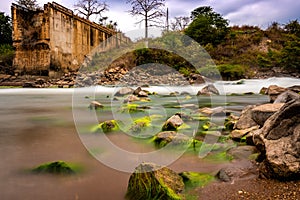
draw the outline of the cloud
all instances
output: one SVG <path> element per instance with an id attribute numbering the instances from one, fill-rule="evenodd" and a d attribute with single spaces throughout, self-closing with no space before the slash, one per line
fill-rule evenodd
<path id="1" fill-rule="evenodd" d="M 170 18 L 177 16 L 190 16 L 191 11 L 200 6 L 211 6 L 215 11 L 219 13 L 225 18 L 229 20 L 231 25 L 257 25 L 263 28 L 267 27 L 270 24 L 275 21 L 281 23 L 287 23 L 291 20 L 300 19 L 300 1 L 290 0 L 183 0 L 166 0 L 166 7 L 169 7 Z M 130 9 L 130 5 L 126 4 L 126 0 L 109 0 L 105 1 L 109 4 L 109 11 L 104 13 L 104 16 L 108 16 L 110 20 L 117 21 L 121 30 L 126 31 L 137 29 L 143 26 L 135 25 L 138 20 L 136 17 L 132 17 L 127 11 Z M 0 11 L 5 12 L 10 15 L 10 8 L 11 4 L 15 0 L 9 0 L 5 1 L 0 1 Z M 73 10 L 73 5 L 78 0 L 54 0 L 58 3 Z M 41 6 L 50 0 L 39 0 L 40 7 Z"/>

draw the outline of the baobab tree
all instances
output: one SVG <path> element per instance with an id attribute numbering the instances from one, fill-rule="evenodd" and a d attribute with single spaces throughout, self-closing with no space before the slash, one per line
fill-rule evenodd
<path id="1" fill-rule="evenodd" d="M 165 16 L 165 12 L 164 12 L 163 8 L 165 5 L 165 0 L 127 0 L 127 3 L 131 5 L 132 9 L 128 11 L 130 14 L 134 16 L 141 16 L 142 18 L 143 19 L 136 23 L 146 22 L 145 23 L 145 37 L 147 40 L 148 36 L 148 27 L 151 26 L 160 25 L 158 24 L 162 22 L 160 21 L 159 21 L 161 17 Z"/>
<path id="2" fill-rule="evenodd" d="M 108 11 L 108 6 L 106 3 L 99 0 L 79 0 L 74 6 L 79 13 L 84 16 L 88 21 L 90 17 L 92 15 L 100 15 L 101 17 L 101 13 L 105 11 Z"/>

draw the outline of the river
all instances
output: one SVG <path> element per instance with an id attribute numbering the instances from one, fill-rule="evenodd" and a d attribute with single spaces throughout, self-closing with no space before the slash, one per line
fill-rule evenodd
<path id="1" fill-rule="evenodd" d="M 99 199 L 124 199 L 130 173 L 116 170 L 100 162 L 91 155 L 83 143 L 81 136 L 75 126 L 72 105 L 74 89 L 17 89 L 0 89 L 0 155 L 1 159 L 0 166 L 0 199 L 4 200 L 11 199 Z M 220 90 L 222 95 L 214 98 L 224 98 L 223 94 L 252 92 L 257 94 L 238 96 L 226 96 L 226 103 L 230 109 L 239 112 L 246 105 L 264 103 L 268 102 L 268 96 L 258 95 L 259 89 L 274 84 L 284 87 L 300 85 L 300 79 L 282 78 L 272 78 L 265 80 L 245 80 L 243 84 L 238 85 L 233 82 L 218 82 L 214 85 Z M 83 171 L 77 175 L 69 176 L 63 176 L 39 174 L 33 174 L 28 171 L 41 163 L 58 160 L 63 160 L 68 162 L 77 163 L 83 166 Z M 229 163 L 217 163 L 205 161 L 196 156 L 184 155 L 170 165 L 170 168 L 178 172 L 185 171 L 197 171 L 210 173 Z M 196 86 L 191 90 L 185 87 L 162 87 L 154 86 L 145 89 L 166 95 L 171 91 L 188 91 L 192 94 L 203 86 Z M 111 134 L 110 139 L 117 142 L 120 147 L 131 146 L 133 150 L 137 151 L 141 148 L 134 148 L 136 144 L 128 137 L 124 137 L 120 134 Z M 101 94 L 110 95 L 113 90 L 111 87 L 97 87 L 96 92 Z M 83 101 L 89 102 L 90 98 Z"/>

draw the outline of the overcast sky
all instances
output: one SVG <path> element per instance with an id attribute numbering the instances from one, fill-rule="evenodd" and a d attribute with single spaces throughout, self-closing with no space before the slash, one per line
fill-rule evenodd
<path id="1" fill-rule="evenodd" d="M 291 20 L 300 19 L 300 0 L 166 0 L 166 5 L 169 9 L 170 17 L 181 16 L 189 16 L 191 11 L 200 6 L 210 6 L 217 12 L 221 14 L 224 18 L 228 19 L 231 25 L 256 25 L 262 28 L 266 28 L 270 24 L 275 21 L 281 23 L 287 23 Z M 109 6 L 109 11 L 102 14 L 112 20 L 118 22 L 118 27 L 124 32 L 136 29 L 138 29 L 144 25 L 136 25 L 135 23 L 138 19 L 129 15 L 127 11 L 131 8 L 126 2 L 126 0 L 105 0 Z M 0 0 L 0 11 L 10 15 L 10 5 L 15 0 Z M 76 0 L 56 0 L 56 2 L 73 10 L 73 6 Z M 45 0 L 37 0 L 40 6 L 49 1 Z"/>

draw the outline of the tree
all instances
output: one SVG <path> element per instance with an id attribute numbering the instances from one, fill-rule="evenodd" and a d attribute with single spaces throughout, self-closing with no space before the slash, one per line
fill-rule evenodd
<path id="1" fill-rule="evenodd" d="M 298 21 L 299 20 L 294 20 L 292 21 L 291 21 L 287 24 L 286 24 L 284 28 L 289 34 L 293 34 L 297 36 L 298 37 L 300 37 L 300 25 Z"/>
<path id="2" fill-rule="evenodd" d="M 179 17 L 175 17 L 173 21 L 171 23 L 171 30 L 176 31 L 181 31 L 185 29 L 188 25 L 190 21 L 190 18 L 189 17 L 185 17 L 181 16 Z"/>
<path id="3" fill-rule="evenodd" d="M 208 6 L 203 6 L 205 7 L 200 7 L 191 12 L 191 16 L 192 22 L 185 31 L 185 34 L 189 36 L 195 40 L 202 45 L 205 45 L 211 43 L 212 45 L 216 45 L 222 43 L 220 42 L 224 41 L 225 37 L 229 31 L 228 25 L 228 21 L 225 19 L 219 14 L 215 12 L 214 12 L 212 8 Z"/>
<path id="4" fill-rule="evenodd" d="M 12 44 L 12 29 L 11 20 L 9 16 L 4 16 L 6 15 L 2 12 L 0 12 L 0 45 L 5 44 Z"/>
<path id="5" fill-rule="evenodd" d="M 143 17 L 143 19 L 137 23 L 139 23 L 145 21 L 145 37 L 147 40 L 148 36 L 148 27 L 154 25 L 161 23 L 159 20 L 162 16 L 165 16 L 165 12 L 161 8 L 165 6 L 165 0 L 127 0 L 127 3 L 131 5 L 133 7 L 132 8 L 129 12 L 130 14 L 134 16 L 138 15 Z M 154 24 L 149 24 L 152 23 Z"/>
<path id="6" fill-rule="evenodd" d="M 81 14 L 84 15 L 87 20 L 89 20 L 90 16 L 93 15 L 100 15 L 101 17 L 101 13 L 105 11 L 108 11 L 108 4 L 107 6 L 106 2 L 102 2 L 99 0 L 80 0 L 73 6 L 75 6 L 77 11 Z"/>
<path id="7" fill-rule="evenodd" d="M 37 0 L 17 0 L 16 3 L 21 6 L 31 10 L 34 10 L 38 8 Z"/>

